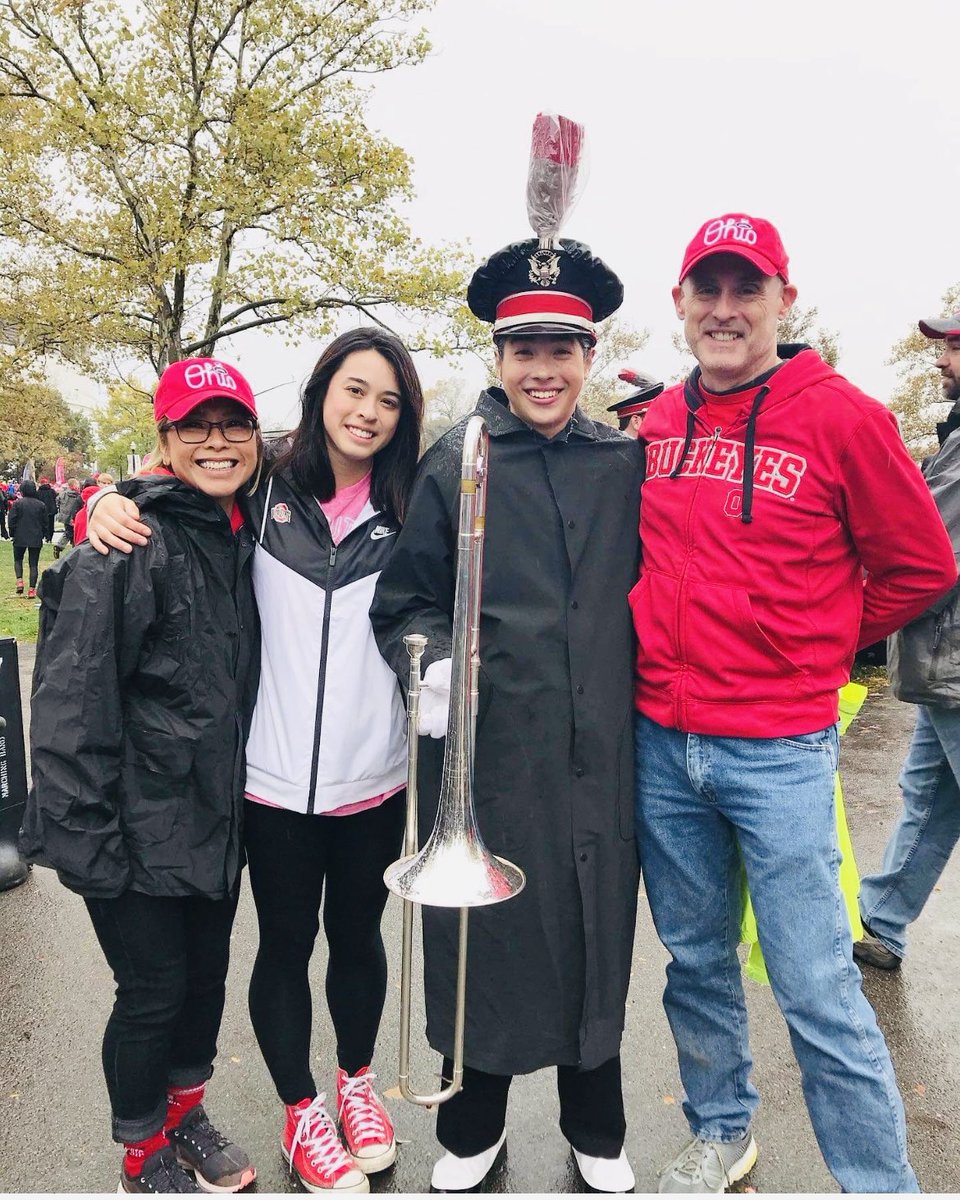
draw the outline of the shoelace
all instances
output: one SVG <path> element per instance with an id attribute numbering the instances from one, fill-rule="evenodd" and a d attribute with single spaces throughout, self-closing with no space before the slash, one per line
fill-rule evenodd
<path id="1" fill-rule="evenodd" d="M 684 1156 L 673 1169 L 673 1174 L 677 1177 L 695 1184 L 703 1182 L 704 1176 L 704 1168 L 710 1151 L 714 1144 L 697 1138 L 687 1148 Z M 726 1182 L 726 1170 L 719 1152 L 715 1150 L 723 1177 Z"/>
<path id="2" fill-rule="evenodd" d="M 140 1178 L 148 1187 L 151 1192 L 159 1194 L 164 1193 L 176 1193 L 181 1194 L 200 1190 L 191 1177 L 177 1162 L 172 1151 L 162 1153 L 158 1167 L 148 1178 L 141 1173 Z"/>
<path id="3" fill-rule="evenodd" d="M 291 1174 L 294 1169 L 293 1162 L 296 1149 L 301 1145 L 308 1162 L 326 1172 L 331 1172 L 341 1164 L 354 1165 L 340 1142 L 335 1125 L 325 1107 L 325 1094 L 320 1094 L 301 1113 L 290 1151 L 290 1162 Z"/>
<path id="4" fill-rule="evenodd" d="M 200 1111 L 190 1124 L 181 1123 L 173 1132 L 179 1132 L 184 1137 L 191 1139 L 200 1151 L 204 1159 L 212 1154 L 225 1149 L 229 1143 L 227 1138 L 211 1123 L 202 1105 Z"/>
<path id="5" fill-rule="evenodd" d="M 390 1141 L 390 1135 L 377 1099 L 371 1088 L 371 1084 L 377 1075 L 371 1072 L 360 1077 L 348 1076 L 342 1085 L 338 1115 L 342 1123 L 345 1117 L 353 1127 L 353 1135 L 357 1139 L 373 1136 L 383 1141 Z"/>

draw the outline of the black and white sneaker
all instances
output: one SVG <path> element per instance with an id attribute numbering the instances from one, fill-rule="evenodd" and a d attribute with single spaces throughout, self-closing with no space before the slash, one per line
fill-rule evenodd
<path id="1" fill-rule="evenodd" d="M 198 1104 L 185 1115 L 177 1126 L 168 1130 L 168 1137 L 180 1165 L 194 1171 L 199 1189 L 211 1193 L 230 1193 L 238 1191 L 252 1183 L 256 1177 L 256 1171 L 245 1151 L 221 1134 L 211 1123 L 202 1104 Z"/>
<path id="2" fill-rule="evenodd" d="M 198 1193 L 202 1191 L 193 1178 L 177 1161 L 176 1154 L 168 1144 L 145 1159 L 137 1176 L 131 1177 L 122 1171 L 118 1194 L 131 1193 L 152 1193 L 161 1194 L 184 1193 Z"/>

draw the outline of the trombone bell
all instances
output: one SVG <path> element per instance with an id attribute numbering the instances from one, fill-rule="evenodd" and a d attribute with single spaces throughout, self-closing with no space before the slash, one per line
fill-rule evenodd
<path id="1" fill-rule="evenodd" d="M 471 837 L 468 833 L 453 838 L 441 833 L 431 839 L 420 853 L 402 858 L 391 865 L 385 873 L 384 880 L 388 889 L 403 899 L 417 904 L 438 907 L 465 908 L 492 905 L 511 898 L 521 891 L 525 883 L 524 873 L 511 863 L 486 851 L 476 836 Z"/>

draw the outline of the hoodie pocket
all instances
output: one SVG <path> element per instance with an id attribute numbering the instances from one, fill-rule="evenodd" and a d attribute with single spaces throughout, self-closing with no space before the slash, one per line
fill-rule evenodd
<path id="1" fill-rule="evenodd" d="M 724 587 L 694 580 L 687 583 L 681 634 L 681 653 L 690 671 L 689 694 L 699 700 L 746 703 L 790 698 L 803 686 L 807 673 L 777 644 L 774 634 L 762 628 L 754 613 L 746 588 Z"/>

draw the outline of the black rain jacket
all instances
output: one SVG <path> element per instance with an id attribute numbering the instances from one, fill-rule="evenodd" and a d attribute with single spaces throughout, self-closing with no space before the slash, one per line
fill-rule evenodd
<path id="1" fill-rule="evenodd" d="M 638 519 L 643 447 L 578 411 L 569 430 L 548 441 L 508 410 L 502 389 L 482 394 L 476 410 L 488 421 L 490 450 L 479 647 L 481 663 L 474 788 L 478 825 L 487 847 L 525 870 L 528 884 L 519 895 L 501 904 L 471 909 L 469 922 L 465 1054 L 466 1065 L 490 1073 L 516 1075 L 559 1063 L 594 1068 L 619 1053 L 632 955 L 639 871 L 634 835 L 633 702 L 634 637 L 627 598 L 638 562 Z M 409 661 L 402 636 L 416 632 L 429 636 L 423 667 L 451 653 L 460 467 L 465 421 L 444 435 L 424 456 L 397 545 L 380 578 L 370 617 L 383 654 L 406 685 Z M 427 1036 L 434 1049 L 452 1056 L 458 910 L 423 908 Z M 419 739 L 419 831 L 423 842 L 433 829 L 445 741 L 425 737 Z"/>
<path id="2" fill-rule="evenodd" d="M 36 497 L 22 496 L 11 506 L 8 517 L 9 530 L 14 546 L 21 547 L 40 547 L 46 535 L 48 524 L 48 516 L 46 508 L 42 501 Z"/>
<path id="3" fill-rule="evenodd" d="M 49 516 L 56 517 L 58 507 L 57 494 L 53 487 L 49 484 L 43 484 L 38 485 L 37 496 L 45 506 Z"/>
<path id="4" fill-rule="evenodd" d="M 86 897 L 113 898 L 130 889 L 151 895 L 225 898 L 236 887 L 242 862 L 241 829 L 245 744 L 258 678 L 259 631 L 250 575 L 253 540 L 245 526 L 235 536 L 226 515 L 214 501 L 174 478 L 147 476 L 125 488 L 154 532 L 146 546 L 128 555 L 113 550 L 104 558 L 86 543 L 43 574 L 40 590 L 42 605 L 31 714 L 32 785 L 20 845 L 28 859 L 55 868 L 65 886 Z"/>

